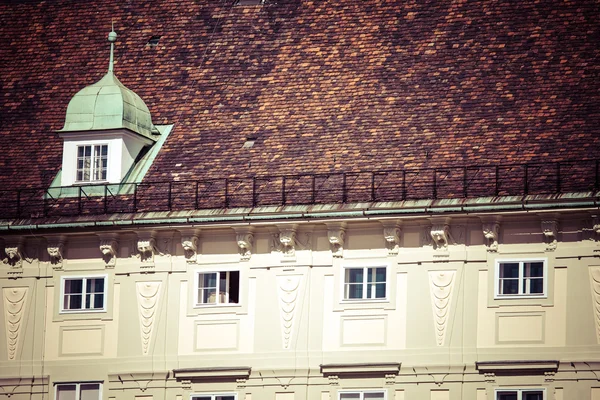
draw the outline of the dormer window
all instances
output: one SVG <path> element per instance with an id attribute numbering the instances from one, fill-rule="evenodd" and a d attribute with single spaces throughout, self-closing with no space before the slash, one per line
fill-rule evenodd
<path id="1" fill-rule="evenodd" d="M 77 171 L 76 182 L 86 182 L 107 181 L 108 151 L 108 144 L 99 144 L 97 145 L 82 145 L 77 147 Z"/>

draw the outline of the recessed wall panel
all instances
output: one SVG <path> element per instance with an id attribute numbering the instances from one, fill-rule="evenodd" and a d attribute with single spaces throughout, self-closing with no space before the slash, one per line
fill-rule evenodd
<path id="1" fill-rule="evenodd" d="M 386 342 L 386 320 L 385 316 L 366 316 L 364 317 L 343 318 L 341 322 L 341 329 L 342 335 L 341 339 L 342 345 L 347 346 L 374 345 L 384 345 Z"/>

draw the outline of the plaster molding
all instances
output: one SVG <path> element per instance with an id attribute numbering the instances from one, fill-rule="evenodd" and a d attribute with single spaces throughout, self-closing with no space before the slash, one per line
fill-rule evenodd
<path id="1" fill-rule="evenodd" d="M 433 309 L 433 317 L 435 329 L 436 342 L 437 346 L 443 346 L 447 329 L 452 297 L 456 271 L 429 271 L 429 278 L 431 298 Z"/>
<path id="2" fill-rule="evenodd" d="M 249 227 L 244 227 L 234 228 L 236 235 L 236 241 L 241 261 L 249 261 L 252 255 L 254 242 L 253 227 L 247 226 Z"/>
<path id="3" fill-rule="evenodd" d="M 590 267 L 590 276 L 591 292 L 593 300 L 593 307 L 595 324 L 594 324 L 596 332 L 597 339 L 597 343 L 600 344 L 600 267 Z"/>
<path id="4" fill-rule="evenodd" d="M 327 236 L 329 241 L 332 254 L 334 258 L 339 258 L 343 257 L 343 253 L 345 242 L 345 236 L 346 222 L 340 223 L 327 223 Z"/>
<path id="5" fill-rule="evenodd" d="M 283 349 L 289 349 L 293 332 L 296 312 L 296 307 L 300 284 L 302 279 L 302 275 L 286 275 L 277 277 L 278 289 L 278 294 L 280 310 L 281 327 L 283 344 Z"/>
<path id="6" fill-rule="evenodd" d="M 181 244 L 184 251 L 184 257 L 188 263 L 196 263 L 197 261 L 199 246 L 200 240 L 199 242 L 200 230 L 198 229 L 183 229 L 179 231 L 181 235 Z"/>
<path id="7" fill-rule="evenodd" d="M 542 232 L 544 236 L 544 240 L 546 244 L 546 251 L 552 251 L 556 250 L 557 246 L 558 220 L 554 219 L 546 219 L 541 221 L 541 226 Z"/>
<path id="8" fill-rule="evenodd" d="M 5 252 L 6 258 L 3 259 L 3 263 L 7 264 L 14 268 L 21 268 L 23 261 L 25 257 L 24 244 L 24 240 L 21 236 L 16 238 L 5 239 Z"/>
<path id="9" fill-rule="evenodd" d="M 138 252 L 137 256 L 139 257 L 142 262 L 152 263 L 154 260 L 154 256 L 159 253 L 156 242 L 155 231 L 150 231 L 146 232 L 142 231 L 138 232 L 137 247 Z"/>
<path id="10" fill-rule="evenodd" d="M 401 228 L 396 221 L 389 221 L 385 220 L 381 222 L 383 226 L 383 234 L 386 246 L 388 250 L 388 255 L 392 256 L 397 255 L 399 251 L 400 243 Z"/>
<path id="11" fill-rule="evenodd" d="M 50 258 L 50 262 L 54 267 L 54 269 L 61 270 L 64 256 L 63 254 L 65 247 L 66 237 L 62 235 L 60 236 L 52 236 L 46 237 L 47 243 L 47 251 Z"/>
<path id="12" fill-rule="evenodd" d="M 439 252 L 447 252 L 451 236 L 450 233 L 450 218 L 432 218 L 431 220 L 432 226 L 431 224 L 430 234 L 434 245 L 434 249 Z"/>
<path id="13" fill-rule="evenodd" d="M 493 219 L 481 218 L 482 222 L 482 230 L 484 238 L 486 241 L 487 252 L 497 252 L 498 250 L 499 233 L 500 225 L 500 220 L 495 218 Z"/>
<path id="14" fill-rule="evenodd" d="M 107 234 L 100 234 L 98 235 L 100 239 L 99 248 L 103 259 L 107 267 L 115 267 L 116 263 L 118 248 L 118 235 L 113 233 Z"/>
<path id="15" fill-rule="evenodd" d="M 8 356 L 8 360 L 15 360 L 22 330 L 22 325 L 27 296 L 28 288 L 26 287 L 3 288 L 4 308 Z"/>
<path id="16" fill-rule="evenodd" d="M 282 252 L 284 259 L 292 259 L 295 257 L 296 247 L 297 242 L 296 239 L 296 234 L 297 224 L 292 224 L 290 225 L 278 225 L 279 233 L 278 239 L 280 244 L 280 251 Z"/>
<path id="17" fill-rule="evenodd" d="M 161 282 L 137 282 L 136 285 L 137 296 L 141 335 L 142 347 L 142 355 L 149 355 L 149 349 L 155 322 L 158 302 L 160 294 Z"/>

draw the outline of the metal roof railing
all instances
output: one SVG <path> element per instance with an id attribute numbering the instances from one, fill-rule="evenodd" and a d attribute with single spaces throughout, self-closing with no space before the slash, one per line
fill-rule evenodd
<path id="1" fill-rule="evenodd" d="M 190 181 L 165 181 L 121 184 L 108 184 L 53 188 L 32 188 L 0 191 L 0 219 L 13 219 L 169 211 L 183 211 L 224 208 L 364 202 L 379 202 L 430 199 L 472 198 L 498 196 L 550 195 L 565 193 L 598 191 L 600 187 L 600 160 L 577 160 L 556 162 L 496 165 L 480 165 L 453 167 L 329 173 L 325 174 L 305 174 L 205 179 Z"/>

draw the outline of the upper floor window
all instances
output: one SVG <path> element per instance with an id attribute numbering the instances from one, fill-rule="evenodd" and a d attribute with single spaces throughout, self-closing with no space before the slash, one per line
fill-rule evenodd
<path id="1" fill-rule="evenodd" d="M 234 394 L 203 394 L 199 395 L 192 395 L 191 399 L 194 400 L 236 400 L 237 398 L 238 397 Z"/>
<path id="2" fill-rule="evenodd" d="M 544 390 L 540 389 L 497 389 L 495 400 L 544 400 Z"/>
<path id="3" fill-rule="evenodd" d="M 387 295 L 386 278 L 386 267 L 361 267 L 359 268 L 345 268 L 344 275 L 344 300 L 367 299 L 385 299 Z"/>
<path id="4" fill-rule="evenodd" d="M 101 383 L 69 383 L 67 384 L 56 384 L 56 400 L 101 400 Z"/>
<path id="5" fill-rule="evenodd" d="M 496 293 L 497 297 L 509 297 L 513 296 L 528 297 L 542 297 L 546 295 L 547 270 L 545 261 L 539 260 L 524 261 L 498 261 L 496 271 Z"/>
<path id="6" fill-rule="evenodd" d="M 362 391 L 357 391 L 339 392 L 339 400 L 386 400 L 386 392 L 379 390 L 360 390 Z"/>
<path id="7" fill-rule="evenodd" d="M 106 291 L 106 277 L 97 277 L 79 277 L 75 278 L 67 277 L 63 278 L 61 295 L 62 299 L 62 311 L 101 311 L 105 309 Z"/>
<path id="8" fill-rule="evenodd" d="M 108 144 L 92 144 L 77 146 L 77 159 L 76 182 L 82 182 L 107 181 L 108 152 Z"/>
<path id="9" fill-rule="evenodd" d="M 215 304 L 239 304 L 240 280 L 240 275 L 239 271 L 219 271 L 217 272 L 203 272 L 197 274 L 197 296 L 196 305 Z"/>

